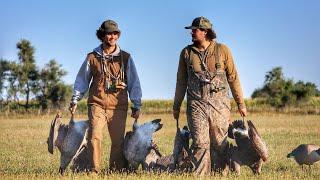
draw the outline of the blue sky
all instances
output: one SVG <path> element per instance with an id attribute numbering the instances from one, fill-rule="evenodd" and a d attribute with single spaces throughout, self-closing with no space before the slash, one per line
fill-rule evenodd
<path id="1" fill-rule="evenodd" d="M 115 1 L 80 1 L 70 0 L 40 1 L 30 0 L 26 1 L 13 0 L 9 1 L 0 1 L 0 23 L 1 27 L 0 36 L 0 58 L 16 60 L 17 54 L 16 43 L 23 38 L 29 40 L 36 49 L 35 55 L 38 66 L 42 67 L 52 59 L 58 61 L 69 74 L 63 80 L 71 85 L 87 53 L 100 44 L 95 35 L 95 31 L 105 19 L 112 19 L 117 21 L 122 32 L 119 42 L 121 48 L 131 53 L 137 68 L 143 90 L 143 99 L 172 99 L 174 95 L 177 68 L 179 55 L 182 48 L 191 42 L 190 31 L 184 29 L 195 17 L 204 16 L 211 20 L 218 37 L 217 41 L 226 44 L 231 49 L 240 77 L 245 97 L 249 97 L 254 89 L 262 86 L 266 72 L 277 66 L 281 66 L 286 77 L 315 83 L 320 88 L 319 70 L 320 66 L 320 1 L 312 0 L 305 1 L 297 0 L 226 1 L 209 0 L 195 1 L 182 0 L 132 1 L 119 0 Z"/>

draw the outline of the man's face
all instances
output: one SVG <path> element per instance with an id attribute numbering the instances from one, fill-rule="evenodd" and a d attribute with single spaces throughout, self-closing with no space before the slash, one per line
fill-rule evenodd
<path id="1" fill-rule="evenodd" d="M 119 38 L 119 32 L 109 32 L 111 33 L 107 33 L 104 38 L 104 41 L 107 45 L 112 46 L 116 45 L 116 43 Z"/>
<path id="2" fill-rule="evenodd" d="M 205 40 L 207 32 L 205 30 L 199 29 L 192 29 L 191 33 L 192 37 L 192 41 L 195 42 L 200 42 Z"/>

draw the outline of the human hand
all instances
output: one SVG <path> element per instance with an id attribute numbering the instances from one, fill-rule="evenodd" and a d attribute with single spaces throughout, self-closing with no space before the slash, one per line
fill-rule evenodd
<path id="1" fill-rule="evenodd" d="M 76 104 L 72 102 L 71 102 L 69 106 L 69 110 L 73 116 L 74 112 L 75 113 L 77 106 L 77 104 Z"/>
<path id="2" fill-rule="evenodd" d="M 131 108 L 133 109 L 132 110 L 131 117 L 135 119 L 138 119 L 140 114 L 140 110 L 138 109 Z"/>
<path id="3" fill-rule="evenodd" d="M 240 114 L 242 117 L 246 117 L 248 113 L 247 114 L 247 109 L 245 108 L 239 108 L 238 110 Z"/>
<path id="4" fill-rule="evenodd" d="M 179 119 L 180 111 L 178 110 L 173 110 L 173 115 L 174 119 L 178 120 Z"/>

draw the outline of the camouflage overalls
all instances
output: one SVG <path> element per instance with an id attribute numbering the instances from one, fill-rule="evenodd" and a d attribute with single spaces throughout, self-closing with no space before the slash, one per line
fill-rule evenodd
<path id="1" fill-rule="evenodd" d="M 195 171 L 196 174 L 207 174 L 212 170 L 210 169 L 216 170 L 224 168 L 226 160 L 224 160 L 226 152 L 225 151 L 227 143 L 226 140 L 230 114 L 230 102 L 228 94 L 228 85 L 225 72 L 221 67 L 222 60 L 219 52 L 219 44 L 215 44 L 214 52 L 209 54 L 207 50 L 202 53 L 196 51 L 189 47 L 189 59 L 186 59 L 188 77 L 187 86 L 187 120 L 191 131 L 193 142 L 192 148 L 195 159 L 198 162 L 194 162 L 196 166 Z M 193 62 L 191 58 L 193 53 L 197 53 L 200 58 L 202 71 L 198 72 L 195 72 L 193 66 Z M 215 70 L 211 72 L 208 68 L 205 61 L 215 61 Z"/>

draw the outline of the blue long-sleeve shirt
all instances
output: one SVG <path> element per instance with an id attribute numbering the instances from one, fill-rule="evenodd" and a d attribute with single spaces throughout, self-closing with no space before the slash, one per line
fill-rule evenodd
<path id="1" fill-rule="evenodd" d="M 142 92 L 139 79 L 135 65 L 133 60 L 131 56 L 130 56 L 128 60 L 128 63 L 126 71 L 127 75 L 127 88 L 129 95 L 129 97 L 132 103 L 134 108 L 139 109 L 141 108 L 141 102 Z M 71 98 L 72 103 L 77 104 L 78 101 L 83 98 L 84 94 L 88 91 L 92 79 L 92 75 L 90 69 L 90 64 L 88 60 L 86 59 L 83 63 L 76 77 L 75 84 L 74 82 L 74 87 L 72 99 Z M 120 54 L 120 48 L 117 44 L 116 49 L 113 53 L 107 55 L 102 51 L 101 45 L 96 48 L 93 50 L 97 53 L 102 56 L 119 56 Z M 107 60 L 111 58 L 103 58 Z"/>

